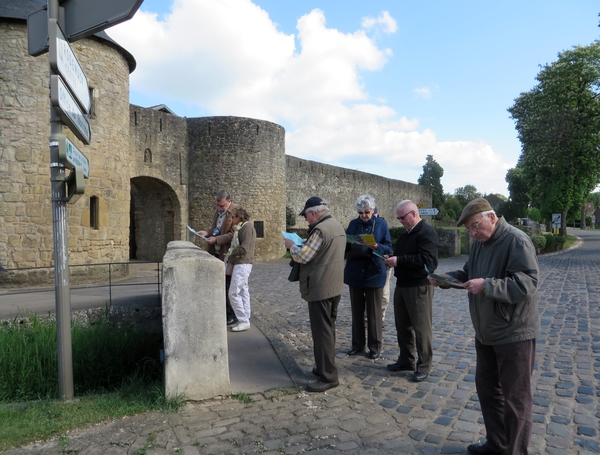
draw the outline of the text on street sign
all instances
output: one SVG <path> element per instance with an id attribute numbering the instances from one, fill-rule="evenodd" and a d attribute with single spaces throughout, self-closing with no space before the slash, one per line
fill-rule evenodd
<path id="1" fill-rule="evenodd" d="M 419 208 L 419 215 L 424 216 L 434 216 L 439 214 L 440 213 L 438 208 Z"/>
<path id="2" fill-rule="evenodd" d="M 91 102 L 87 78 L 79 62 L 61 30 L 56 19 L 49 19 L 50 51 L 49 56 L 50 66 L 53 71 L 61 76 L 66 84 L 70 89 L 81 107 L 85 113 L 89 113 Z"/>
<path id="3" fill-rule="evenodd" d="M 50 145 L 59 146 L 59 158 L 61 161 L 67 168 L 72 169 L 75 167 L 82 167 L 84 178 L 89 178 L 89 160 L 85 156 L 65 135 L 59 134 L 55 134 L 50 137 Z"/>
<path id="4" fill-rule="evenodd" d="M 51 75 L 51 85 L 50 89 L 51 95 L 51 102 L 59 114 L 62 120 L 81 141 L 89 145 L 91 138 L 91 134 L 90 125 L 79 107 L 73 98 L 60 76 L 56 75 Z"/>

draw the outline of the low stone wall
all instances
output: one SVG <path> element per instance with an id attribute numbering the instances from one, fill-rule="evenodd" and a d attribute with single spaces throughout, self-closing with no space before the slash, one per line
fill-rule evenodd
<path id="1" fill-rule="evenodd" d="M 225 308 L 225 274 L 224 263 L 188 241 L 173 241 L 168 244 L 166 253 L 163 259 L 163 296 L 162 307 L 165 365 L 165 394 L 167 398 L 174 398 L 183 394 L 186 400 L 200 400 L 231 394 L 229 374 L 226 319 Z"/>
<path id="2" fill-rule="evenodd" d="M 439 229 L 437 230 L 439 237 L 439 255 L 443 257 L 448 257 L 459 256 L 461 251 L 461 235 L 460 230 L 456 229 Z"/>

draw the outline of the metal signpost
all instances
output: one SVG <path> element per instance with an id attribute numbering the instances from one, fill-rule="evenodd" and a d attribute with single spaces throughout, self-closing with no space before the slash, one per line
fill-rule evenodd
<path id="1" fill-rule="evenodd" d="M 439 214 L 440 212 L 438 208 L 419 208 L 419 215 L 422 216 L 434 216 Z"/>
<path id="2" fill-rule="evenodd" d="M 47 0 L 47 7 L 28 16 L 28 50 L 30 55 L 37 56 L 49 51 L 50 73 L 50 173 L 54 250 L 55 290 L 58 354 L 59 398 L 63 400 L 73 399 L 73 384 L 70 285 L 69 278 L 66 204 L 77 200 L 84 192 L 83 178 L 89 178 L 89 161 L 81 151 L 62 133 L 63 123 L 87 146 L 91 140 L 91 130 L 87 117 L 91 108 L 91 99 L 87 79 L 69 43 L 88 36 L 133 17 L 143 0 Z M 70 176 L 66 176 L 65 169 L 71 169 Z"/>

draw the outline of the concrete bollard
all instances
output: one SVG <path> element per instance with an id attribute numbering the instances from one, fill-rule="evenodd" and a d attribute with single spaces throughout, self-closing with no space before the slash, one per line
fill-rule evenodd
<path id="1" fill-rule="evenodd" d="M 165 396 L 170 399 L 183 394 L 187 400 L 200 400 L 222 395 L 231 395 L 228 360 L 227 336 L 225 302 L 225 275 L 223 262 L 188 241 L 173 241 L 168 243 L 167 251 L 163 259 L 163 277 L 162 310 L 164 341 Z"/>

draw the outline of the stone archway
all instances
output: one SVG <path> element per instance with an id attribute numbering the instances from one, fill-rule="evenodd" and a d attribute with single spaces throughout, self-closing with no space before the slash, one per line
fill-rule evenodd
<path id="1" fill-rule="evenodd" d="M 150 177 L 137 177 L 131 179 L 130 234 L 130 259 L 153 261 L 161 261 L 166 251 L 168 242 L 181 239 L 175 238 L 176 232 L 178 237 L 181 230 L 179 226 L 179 219 L 180 205 L 176 194 L 169 185 L 158 179 Z"/>

